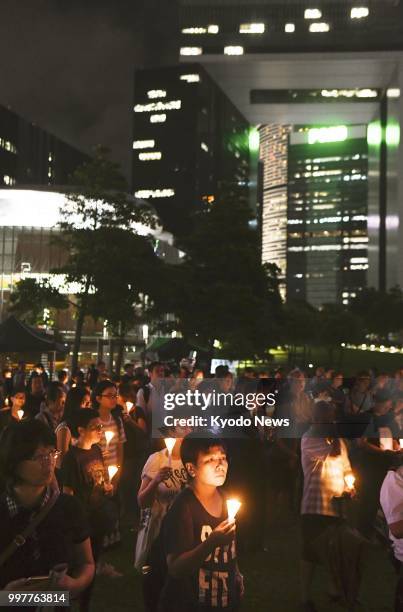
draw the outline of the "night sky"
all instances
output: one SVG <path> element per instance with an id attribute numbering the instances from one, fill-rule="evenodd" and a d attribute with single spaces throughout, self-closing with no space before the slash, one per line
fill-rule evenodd
<path id="1" fill-rule="evenodd" d="M 8 106 L 21 115 L 87 152 L 98 142 L 111 148 L 113 159 L 121 163 L 125 174 L 129 177 L 132 125 L 133 71 L 147 63 L 153 65 L 161 62 L 166 56 L 163 46 L 172 35 L 170 24 L 174 18 L 173 0 L 0 0 L 0 104 Z M 145 36 L 145 23 L 149 34 Z"/>

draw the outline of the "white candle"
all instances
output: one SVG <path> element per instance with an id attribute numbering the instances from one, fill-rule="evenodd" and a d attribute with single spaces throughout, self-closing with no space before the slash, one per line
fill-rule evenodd
<path id="1" fill-rule="evenodd" d="M 237 513 L 242 505 L 240 501 L 236 499 L 228 499 L 226 503 L 227 503 L 228 515 L 228 520 L 230 521 L 234 521 Z"/>
<path id="2" fill-rule="evenodd" d="M 168 464 L 170 468 L 172 465 L 172 451 L 174 447 L 176 442 L 176 438 L 164 438 L 164 440 L 168 453 Z"/>
<path id="3" fill-rule="evenodd" d="M 19 420 L 23 420 L 22 419 L 24 415 L 24 410 L 21 409 L 17 411 L 17 413 Z"/>
<path id="4" fill-rule="evenodd" d="M 4 404 L 6 407 L 9 406 L 9 399 L 7 398 L 5 398 Z"/>
<path id="5" fill-rule="evenodd" d="M 109 446 L 110 443 L 114 436 L 115 435 L 113 431 L 108 430 L 106 431 L 105 432 L 106 446 L 106 450 L 108 450 Z"/>
<path id="6" fill-rule="evenodd" d="M 354 488 L 355 480 L 355 476 L 352 474 L 347 474 L 344 479 L 347 486 L 349 490 L 352 490 Z"/>
<path id="7" fill-rule="evenodd" d="M 125 402 L 126 406 L 126 409 L 128 413 L 130 412 L 134 405 L 133 402 L 129 401 L 127 401 Z"/>
<path id="8" fill-rule="evenodd" d="M 399 439 L 400 449 L 403 449 L 403 439 Z"/>
<path id="9" fill-rule="evenodd" d="M 108 466 L 108 471 L 109 481 L 111 481 L 118 471 L 119 468 L 115 465 L 112 465 Z"/>

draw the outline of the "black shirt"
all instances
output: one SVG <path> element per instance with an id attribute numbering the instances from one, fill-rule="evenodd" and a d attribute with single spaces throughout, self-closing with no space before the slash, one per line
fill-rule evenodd
<path id="1" fill-rule="evenodd" d="M 104 495 L 104 484 L 106 477 L 106 473 L 101 450 L 98 445 L 93 445 L 91 449 L 87 450 L 74 446 L 71 447 L 64 458 L 62 464 L 62 472 L 61 476 L 63 485 L 70 487 L 74 491 L 74 495 L 79 498 L 87 512 L 88 512 L 99 504 Z"/>
<path id="2" fill-rule="evenodd" d="M 22 578 L 45 575 L 57 564 L 66 563 L 71 568 L 73 564 L 74 545 L 82 542 L 88 538 L 88 528 L 81 504 L 72 496 L 60 494 L 54 505 L 23 546 L 19 547 L 0 568 L 0 590 L 4 588 L 9 582 Z M 7 502 L 7 496 L 4 492 L 0 497 L 0 550 L 4 550 L 16 536 L 26 529 L 33 512 L 19 507 L 17 514 L 11 513 Z"/>
<path id="3" fill-rule="evenodd" d="M 236 587 L 236 556 L 235 539 L 230 544 L 217 547 L 213 553 L 209 555 L 198 570 L 188 576 L 178 579 L 168 576 L 161 598 L 162 610 L 172 612 L 186 612 L 214 610 L 233 610 L 239 602 L 239 596 Z M 211 533 L 227 516 L 226 506 L 223 500 L 223 512 L 221 517 L 215 517 L 209 514 L 194 494 L 191 488 L 186 488 L 180 493 L 166 516 L 163 527 L 163 541 L 166 555 L 173 554 L 179 555 L 192 550 L 208 538 Z"/>

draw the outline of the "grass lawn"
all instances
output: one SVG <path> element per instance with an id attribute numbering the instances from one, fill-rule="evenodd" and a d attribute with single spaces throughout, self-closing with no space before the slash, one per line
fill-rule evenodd
<path id="1" fill-rule="evenodd" d="M 295 612 L 298 608 L 299 576 L 299 551 L 300 547 L 298 529 L 295 523 L 289 527 L 273 529 L 271 536 L 269 552 L 244 555 L 239 558 L 239 566 L 245 578 L 246 593 L 241 612 Z M 133 611 L 143 612 L 140 580 L 132 566 L 134 533 L 128 526 L 123 529 L 124 540 L 119 548 L 106 554 L 104 558 L 125 574 L 122 578 L 113 578 L 97 577 L 91 608 L 93 612 Z M 394 571 L 383 549 L 373 549 L 366 555 L 360 599 L 361 603 L 360 612 L 392 612 L 395 581 Z M 330 604 L 326 597 L 327 579 L 325 571 L 319 568 L 314 583 L 314 600 L 319 612 L 337 612 L 343 609 L 338 606 Z"/>

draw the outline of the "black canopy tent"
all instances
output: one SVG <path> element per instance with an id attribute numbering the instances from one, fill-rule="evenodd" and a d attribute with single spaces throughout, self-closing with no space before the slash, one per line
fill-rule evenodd
<path id="1" fill-rule="evenodd" d="M 43 331 L 28 325 L 20 321 L 13 316 L 11 316 L 0 324 L 0 353 L 37 352 L 43 353 L 50 352 L 57 352 L 66 353 L 68 349 L 67 345 L 55 341 L 53 336 Z"/>

